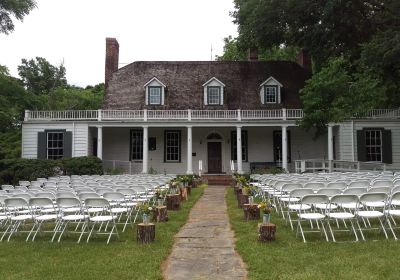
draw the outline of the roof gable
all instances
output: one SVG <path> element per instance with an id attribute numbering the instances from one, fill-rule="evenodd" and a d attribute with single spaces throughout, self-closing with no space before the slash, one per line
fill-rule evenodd
<path id="1" fill-rule="evenodd" d="M 155 81 L 164 87 L 166 87 L 166 85 L 160 81 L 160 80 L 155 77 L 154 77 L 146 83 L 143 87 L 146 87 L 154 81 Z"/>
<path id="2" fill-rule="evenodd" d="M 268 79 L 263 82 L 260 86 L 261 87 L 267 84 L 272 84 L 277 85 L 281 87 L 283 87 L 283 85 L 277 80 L 272 76 L 271 75 Z"/>
<path id="3" fill-rule="evenodd" d="M 223 83 L 215 77 L 212 77 L 212 78 L 207 81 L 207 82 L 202 85 L 204 87 L 211 83 L 211 82 L 215 81 L 224 87 L 225 87 L 225 84 Z"/>

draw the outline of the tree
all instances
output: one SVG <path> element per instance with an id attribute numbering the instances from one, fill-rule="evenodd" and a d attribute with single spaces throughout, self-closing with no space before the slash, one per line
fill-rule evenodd
<path id="1" fill-rule="evenodd" d="M 381 19 L 389 13 L 393 13 L 394 3 L 398 0 L 328 0 L 324 1 L 306 0 L 272 0 L 268 1 L 250 0 L 235 0 L 236 11 L 232 13 L 234 20 L 239 26 L 239 45 L 247 47 L 253 45 L 266 49 L 283 45 L 309 49 L 314 61 L 317 71 L 332 57 L 343 55 L 348 56 L 351 61 L 358 59 L 360 54 L 360 44 L 368 42 L 375 33 L 390 24 L 394 24 L 393 21 L 385 21 Z"/>
<path id="2" fill-rule="evenodd" d="M 351 117 L 355 114 L 361 114 L 382 104 L 385 102 L 385 88 L 379 78 L 367 71 L 356 71 L 352 67 L 350 62 L 342 57 L 331 59 L 324 67 L 309 80 L 301 91 L 301 97 L 303 101 L 305 117 L 300 122 L 301 126 L 308 129 L 313 127 L 317 129 L 317 136 L 322 134 L 325 130 L 326 124 L 330 122 L 340 122 Z"/>
<path id="3" fill-rule="evenodd" d="M 22 64 L 18 66 L 19 75 L 22 79 L 23 83 L 27 90 L 37 95 L 45 94 L 49 94 L 51 90 L 52 90 L 58 87 L 67 87 L 66 70 L 62 63 L 58 66 L 54 66 L 48 62 L 45 58 L 39 57 L 34 58 L 36 59 L 27 60 L 22 58 Z"/>
<path id="4" fill-rule="evenodd" d="M 22 21 L 25 16 L 32 10 L 36 7 L 36 2 L 33 0 L 2 0 L 0 3 L 0 33 L 10 34 L 14 29 L 13 17 L 18 20 Z"/>

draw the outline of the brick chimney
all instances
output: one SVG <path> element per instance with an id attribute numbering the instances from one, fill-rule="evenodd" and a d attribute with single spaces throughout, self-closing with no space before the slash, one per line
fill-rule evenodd
<path id="1" fill-rule="evenodd" d="M 299 54 L 298 57 L 298 64 L 304 68 L 305 69 L 310 71 L 311 73 L 312 69 L 312 64 L 311 57 L 309 53 L 306 49 L 302 49 Z"/>
<path id="2" fill-rule="evenodd" d="M 251 61 L 258 61 L 258 49 L 255 47 L 253 47 L 248 49 L 248 60 Z"/>
<path id="3" fill-rule="evenodd" d="M 114 38 L 106 38 L 106 46 L 105 67 L 105 88 L 109 87 L 108 86 L 108 83 L 111 77 L 112 73 L 118 70 L 119 56 L 119 46 L 118 41 Z"/>

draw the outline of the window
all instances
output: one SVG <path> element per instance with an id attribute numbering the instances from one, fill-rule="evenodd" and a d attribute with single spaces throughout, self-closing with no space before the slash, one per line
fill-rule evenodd
<path id="1" fill-rule="evenodd" d="M 130 159 L 133 160 L 143 160 L 143 130 L 131 130 L 131 155 Z"/>
<path id="2" fill-rule="evenodd" d="M 164 139 L 165 145 L 165 162 L 180 162 L 181 158 L 181 132 L 179 131 L 165 131 Z"/>
<path id="3" fill-rule="evenodd" d="M 221 88 L 217 86 L 208 86 L 207 89 L 207 95 L 208 105 L 220 105 L 221 95 Z"/>
<path id="4" fill-rule="evenodd" d="M 62 132 L 48 132 L 47 135 L 47 159 L 59 159 L 64 157 L 64 133 Z"/>
<path id="5" fill-rule="evenodd" d="M 148 97 L 149 105 L 161 105 L 161 87 L 155 86 L 149 86 L 148 88 L 148 92 L 149 96 Z"/>
<path id="6" fill-rule="evenodd" d="M 265 98 L 264 96 L 265 103 L 277 103 L 277 86 L 264 86 L 264 92 Z"/>
<path id="7" fill-rule="evenodd" d="M 248 162 L 248 136 L 247 131 L 243 130 L 241 131 L 242 153 L 242 161 Z M 232 131 L 231 134 L 231 159 L 236 161 L 237 159 L 237 135 L 236 131 Z"/>
<path id="8" fill-rule="evenodd" d="M 366 130 L 365 133 L 365 138 L 366 156 L 366 160 L 369 161 L 381 162 L 382 160 L 382 130 Z"/>

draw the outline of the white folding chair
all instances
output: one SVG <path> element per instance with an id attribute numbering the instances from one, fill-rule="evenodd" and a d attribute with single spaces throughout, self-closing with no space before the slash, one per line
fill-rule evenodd
<path id="1" fill-rule="evenodd" d="M 33 233 L 32 240 L 33 242 L 36 237 L 38 232 L 45 232 L 54 233 L 58 225 L 58 219 L 59 215 L 58 215 L 52 199 L 45 197 L 34 197 L 29 200 L 29 205 L 34 222 L 34 224 L 26 240 L 27 242 Z M 46 230 L 42 230 L 43 223 L 48 223 L 52 225 L 54 224 L 53 230 L 50 231 Z"/>
<path id="2" fill-rule="evenodd" d="M 329 203 L 329 198 L 325 195 L 313 194 L 311 195 L 306 195 L 301 198 L 300 203 L 300 212 L 298 215 L 298 224 L 297 228 L 296 237 L 297 237 L 299 233 L 301 234 L 304 242 L 306 242 L 305 233 L 310 232 L 317 232 L 324 233 L 327 242 L 329 241 L 327 233 L 324 225 L 326 217 L 325 214 L 318 213 L 313 211 L 312 208 L 304 207 L 302 206 L 309 205 L 314 205 L 320 203 Z M 313 221 L 317 224 L 316 228 L 312 227 L 308 230 L 303 229 L 301 222 L 303 221 L 311 222 L 310 223 L 311 226 Z M 319 221 L 321 223 L 321 227 L 318 226 Z"/>
<path id="3" fill-rule="evenodd" d="M 336 241 L 334 234 L 334 230 L 332 228 L 330 221 L 333 220 L 336 222 L 337 228 L 335 231 L 352 231 L 355 237 L 355 241 L 358 241 L 358 237 L 354 226 L 354 222 L 353 222 L 356 218 L 353 213 L 343 211 L 340 206 L 343 204 L 353 204 L 358 205 L 359 200 L 357 195 L 345 194 L 338 194 L 331 197 L 327 213 L 326 212 L 328 226 L 333 240 L 335 243 Z M 349 221 L 351 225 L 351 229 L 340 229 L 339 226 L 338 220 Z"/>
<path id="4" fill-rule="evenodd" d="M 128 223 L 130 222 L 132 226 L 131 215 L 128 214 L 132 212 L 129 208 L 125 199 L 125 197 L 122 193 L 118 192 L 104 192 L 103 197 L 109 201 L 111 207 L 110 211 L 117 216 L 118 222 L 119 224 L 121 221 L 122 217 L 125 213 L 126 217 L 125 221 L 122 223 L 124 226 L 122 232 L 124 232 Z"/>
<path id="5" fill-rule="evenodd" d="M 88 227 L 90 230 L 89 234 L 87 238 L 87 242 L 88 242 L 97 224 L 99 227 L 96 234 L 104 234 L 109 236 L 107 241 L 107 245 L 113 235 L 117 235 L 118 239 L 119 236 L 115 221 L 118 217 L 113 213 L 111 211 L 110 203 L 106 199 L 102 198 L 86 198 L 85 201 L 85 206 L 89 215 L 88 223 Z M 95 216 L 88 210 L 91 208 L 99 208 L 103 211 L 97 212 Z M 110 222 L 112 225 L 111 231 L 107 232 L 108 225 Z M 105 228 L 104 232 L 101 231 L 102 227 L 105 222 Z"/>
<path id="6" fill-rule="evenodd" d="M 60 242 L 61 238 L 66 231 L 68 232 L 68 225 L 71 223 L 75 223 L 76 225 L 74 233 L 80 234 L 77 243 L 80 243 L 82 237 L 85 232 L 88 232 L 84 230 L 87 228 L 87 223 L 86 221 L 90 216 L 85 214 L 83 207 L 79 199 L 75 197 L 61 197 L 56 199 L 59 210 L 59 223 L 57 229 L 54 233 L 52 240 L 53 241 L 58 233 L 60 233 L 58 238 L 58 242 Z M 80 225 L 81 227 L 81 231 L 77 231 Z"/>
<path id="7" fill-rule="evenodd" d="M 22 198 L 13 197 L 9 198 L 6 198 L 4 201 L 5 210 L 8 217 L 8 225 L 1 238 L 0 241 L 4 239 L 7 234 L 9 235 L 7 241 L 9 241 L 12 236 L 17 232 L 24 232 L 29 233 L 30 231 L 19 230 L 22 225 L 29 221 L 33 218 L 29 210 L 29 206 L 28 201 Z"/>

